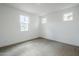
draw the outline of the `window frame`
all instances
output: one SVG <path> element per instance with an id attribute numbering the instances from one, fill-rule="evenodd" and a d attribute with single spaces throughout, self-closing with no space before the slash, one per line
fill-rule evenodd
<path id="1" fill-rule="evenodd" d="M 45 17 L 44 16 L 41 20 L 42 25 L 43 24 L 47 23 L 47 18 Z"/>
<path id="2" fill-rule="evenodd" d="M 28 27 L 29 21 L 29 17 L 28 16 L 20 15 L 20 31 L 28 31 L 29 30 Z"/>
<path id="3" fill-rule="evenodd" d="M 70 13 L 65 13 L 63 16 L 63 20 L 66 21 L 73 21 L 73 12 L 68 12 Z"/>

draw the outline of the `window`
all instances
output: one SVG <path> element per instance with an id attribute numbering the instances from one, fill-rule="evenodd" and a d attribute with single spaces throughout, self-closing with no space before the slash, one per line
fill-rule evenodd
<path id="1" fill-rule="evenodd" d="M 64 21 L 72 21 L 73 19 L 73 13 L 72 12 L 64 14 Z"/>
<path id="2" fill-rule="evenodd" d="M 29 17 L 21 15 L 20 16 L 20 30 L 23 31 L 28 31 L 28 27 L 29 21 Z"/>
<path id="3" fill-rule="evenodd" d="M 46 18 L 42 18 L 42 23 L 47 23 L 47 19 Z"/>

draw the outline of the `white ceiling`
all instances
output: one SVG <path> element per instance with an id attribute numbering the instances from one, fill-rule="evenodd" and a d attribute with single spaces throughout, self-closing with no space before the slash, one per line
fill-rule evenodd
<path id="1" fill-rule="evenodd" d="M 6 5 L 13 7 L 14 7 L 23 11 L 32 13 L 36 14 L 41 15 L 41 16 L 52 12 L 66 8 L 67 8 L 77 5 L 76 3 L 9 3 L 7 4 L 6 2 Z"/>

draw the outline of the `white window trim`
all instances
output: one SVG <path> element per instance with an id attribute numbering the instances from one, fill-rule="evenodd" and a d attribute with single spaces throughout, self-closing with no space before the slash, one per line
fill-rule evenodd
<path id="1" fill-rule="evenodd" d="M 71 12 L 67 13 L 65 13 L 63 17 L 64 19 L 64 21 L 72 21 L 73 19 L 73 13 Z"/>
<path id="2" fill-rule="evenodd" d="M 28 16 L 20 15 L 20 31 L 28 31 L 29 19 L 29 17 Z"/>
<path id="3" fill-rule="evenodd" d="M 47 17 L 46 19 L 45 17 L 41 19 L 41 23 L 43 24 L 47 23 Z"/>

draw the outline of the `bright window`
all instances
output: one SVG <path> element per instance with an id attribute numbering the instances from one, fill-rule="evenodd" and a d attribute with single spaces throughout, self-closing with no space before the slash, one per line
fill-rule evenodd
<path id="1" fill-rule="evenodd" d="M 42 18 L 42 23 L 47 23 L 47 19 L 46 18 Z"/>
<path id="2" fill-rule="evenodd" d="M 28 31 L 28 27 L 29 21 L 29 17 L 21 15 L 20 16 L 20 31 Z"/>
<path id="3" fill-rule="evenodd" d="M 73 13 L 72 12 L 64 14 L 64 21 L 72 21 L 73 19 Z"/>

